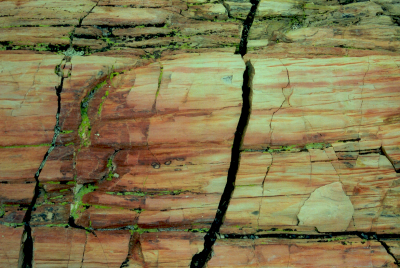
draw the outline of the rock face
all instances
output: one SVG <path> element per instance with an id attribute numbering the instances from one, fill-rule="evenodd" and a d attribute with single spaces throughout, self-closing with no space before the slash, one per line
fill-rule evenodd
<path id="1" fill-rule="evenodd" d="M 299 225 L 315 226 L 318 230 L 323 232 L 330 231 L 346 231 L 354 212 L 353 206 L 348 196 L 344 193 L 340 182 L 333 183 L 323 186 L 315 190 L 305 202 L 297 216 L 299 220 Z"/>
<path id="2" fill-rule="evenodd" d="M 321 0 L 307 1 L 243 0 L 227 1 L 179 0 L 29 1 L 1 1 L 0 6 L 0 126 L 0 267 L 333 267 L 395 267 L 399 264 L 400 210 L 399 206 L 400 138 L 399 132 L 400 82 L 399 30 L 400 4 L 393 0 L 381 1 Z"/>

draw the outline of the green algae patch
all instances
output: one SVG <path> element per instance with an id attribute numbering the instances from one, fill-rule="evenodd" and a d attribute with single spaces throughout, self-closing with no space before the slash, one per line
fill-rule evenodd
<path id="1" fill-rule="evenodd" d="M 82 101 L 81 104 L 81 123 L 78 129 L 78 134 L 81 140 L 81 147 L 88 147 L 90 144 L 91 124 L 90 121 L 88 114 L 89 103 L 90 101 L 93 97 L 96 91 L 98 90 L 102 87 L 108 83 L 105 79 L 104 81 L 96 85 L 87 95 Z"/>
<path id="2" fill-rule="evenodd" d="M 108 89 L 105 93 L 106 94 L 102 97 L 102 101 L 99 106 L 98 113 L 99 117 L 101 115 L 102 107 L 109 94 L 109 93 Z"/>
<path id="3" fill-rule="evenodd" d="M 77 185 L 76 188 L 76 193 L 74 197 L 74 204 L 71 205 L 71 213 L 70 215 L 75 219 L 77 219 L 79 216 L 80 212 L 82 212 L 85 210 L 84 205 L 82 202 L 82 200 L 83 196 L 96 190 L 99 187 L 92 185 L 84 185 L 79 188 L 79 185 Z"/>
<path id="4" fill-rule="evenodd" d="M 134 225 L 130 231 L 131 234 L 136 233 L 134 232 L 141 234 L 145 233 L 158 232 L 158 229 L 143 229 L 139 227 L 138 227 L 137 223 L 136 225 Z"/>
<path id="5" fill-rule="evenodd" d="M 0 149 L 5 148 L 21 148 L 38 147 L 42 147 L 46 146 L 47 147 L 51 146 L 51 144 L 45 143 L 41 144 L 37 144 L 29 145 L 18 145 L 4 146 L 0 146 Z"/>
<path id="6" fill-rule="evenodd" d="M 322 149 L 330 147 L 332 147 L 332 145 L 328 143 L 310 143 L 305 145 L 305 149 Z"/>

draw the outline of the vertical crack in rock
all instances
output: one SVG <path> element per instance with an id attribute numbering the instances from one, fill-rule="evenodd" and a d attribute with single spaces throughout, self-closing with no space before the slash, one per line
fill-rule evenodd
<path id="1" fill-rule="evenodd" d="M 156 109 L 157 98 L 159 94 L 162 80 L 163 74 L 163 66 L 160 61 L 160 72 L 158 80 L 158 85 L 156 93 L 154 102 L 152 108 L 152 112 L 154 112 L 154 114 L 157 110 Z"/>
<path id="2" fill-rule="evenodd" d="M 260 0 L 250 0 L 252 6 L 248 15 L 246 19 L 243 24 L 243 27 L 241 40 L 239 45 L 238 52 L 242 57 L 247 53 L 247 49 L 248 39 L 251 27 L 254 21 L 258 6 L 260 2 Z"/>
<path id="3" fill-rule="evenodd" d="M 312 187 L 312 179 L 313 167 L 313 163 L 311 157 L 311 153 L 312 152 L 308 151 L 309 155 L 310 165 L 310 175 L 309 182 L 309 186 Z"/>
<path id="4" fill-rule="evenodd" d="M 243 95 L 242 93 L 243 101 L 242 110 L 235 134 L 231 154 L 231 160 L 229 170 L 228 169 L 227 182 L 224 191 L 221 197 L 219 205 L 213 223 L 204 238 L 204 248 L 201 252 L 194 255 L 190 267 L 195 268 L 200 268 L 205 267 L 206 263 L 212 258 L 212 248 L 215 242 L 226 213 L 235 187 L 236 178 L 240 163 L 241 148 L 251 113 L 252 85 L 252 80 L 254 76 L 254 69 L 250 61 L 246 61 L 246 69 L 243 76 Z"/>
<path id="5" fill-rule="evenodd" d="M 240 163 L 241 149 L 251 113 L 252 91 L 252 82 L 255 72 L 250 60 L 246 62 L 246 68 L 243 77 L 242 95 L 243 103 L 241 112 L 234 138 L 231 154 L 231 160 L 227 178 L 227 182 L 222 195 L 220 201 L 213 223 L 204 238 L 204 249 L 193 256 L 190 267 L 205 267 L 206 263 L 212 258 L 212 248 L 215 242 L 226 213 L 235 187 L 236 178 Z"/>
<path id="6" fill-rule="evenodd" d="M 231 161 L 227 176 L 227 182 L 223 191 L 213 223 L 204 238 L 204 247 L 202 251 L 193 256 L 190 266 L 192 268 L 203 268 L 212 257 L 213 247 L 220 229 L 223 223 L 235 186 L 236 177 L 240 164 L 241 148 L 249 121 L 251 113 L 252 93 L 252 83 L 255 72 L 254 68 L 249 59 L 246 63 L 246 68 L 243 75 L 242 97 L 243 103 L 241 112 L 234 138 L 231 154 Z M 246 19 L 243 24 L 242 36 L 237 53 L 243 57 L 247 52 L 248 36 L 255 17 L 260 0 L 250 0 L 252 7 Z"/>
<path id="7" fill-rule="evenodd" d="M 140 239 L 140 234 L 137 232 L 133 232 L 130 237 L 128 253 L 127 257 L 123 263 L 121 264 L 120 268 L 129 267 L 144 267 L 145 265 Z"/>
<path id="8" fill-rule="evenodd" d="M 104 77 L 100 80 L 101 82 L 95 85 L 82 100 L 80 109 L 81 111 L 81 123 L 79 126 L 78 130 L 78 134 L 81 140 L 79 148 L 86 147 L 90 146 L 91 142 L 90 140 L 91 130 L 91 124 L 90 119 L 88 114 L 89 106 L 91 100 L 94 96 L 97 91 L 105 85 L 107 84 L 107 79 L 109 79 L 111 74 L 113 73 L 110 70 L 110 74 Z"/>
<path id="9" fill-rule="evenodd" d="M 269 131 L 270 139 L 270 146 L 272 146 L 272 139 L 273 131 L 272 124 L 274 116 L 283 106 L 283 104 L 287 101 L 290 106 L 289 99 L 291 95 L 290 93 L 289 97 L 287 97 L 284 92 L 284 89 L 288 88 L 290 85 L 290 78 L 289 73 L 287 67 L 283 64 L 281 60 L 280 61 L 285 68 L 286 70 L 288 81 L 287 85 L 286 86 L 282 88 L 282 93 L 285 99 L 283 101 L 278 109 L 272 113 L 272 114 L 269 126 L 270 128 L 270 133 Z"/>
<path id="10" fill-rule="evenodd" d="M 86 247 L 88 240 L 88 233 L 86 233 L 86 237 L 84 246 L 82 254 L 81 264 L 80 268 L 84 267 L 83 266 L 84 259 L 86 248 Z"/>
<path id="11" fill-rule="evenodd" d="M 265 181 L 271 168 L 273 164 L 274 158 L 273 159 L 273 154 L 270 152 L 269 152 L 272 158 L 271 163 L 268 167 L 265 175 L 261 186 L 262 188 L 262 193 L 259 205 L 259 212 L 257 220 L 257 231 L 259 228 L 259 222 L 261 214 L 261 211 L 262 199 L 264 195 L 264 187 Z"/>
<path id="12" fill-rule="evenodd" d="M 39 177 L 42 170 L 50 154 L 56 146 L 56 141 L 58 136 L 60 132 L 59 119 L 61 108 L 61 94 L 65 77 L 63 72 L 55 73 L 62 78 L 59 85 L 55 87 L 57 98 L 58 106 L 56 114 L 56 122 L 54 128 L 54 133 L 50 148 L 49 148 L 44 157 L 37 171 L 34 176 L 36 184 L 34 190 L 34 195 L 30 204 L 29 205 L 23 220 L 24 225 L 24 229 L 21 240 L 21 245 L 19 257 L 18 268 L 31 268 L 33 260 L 33 246 L 32 229 L 30 223 L 32 217 L 32 213 L 37 200 L 40 194 Z M 63 61 L 66 61 L 62 69 L 66 68 L 65 67 L 66 63 L 70 62 L 71 58 L 69 57 L 64 57 Z M 56 70 L 61 70 L 62 62 L 60 65 L 56 66 Z M 70 71 L 67 76 L 67 78 L 70 74 Z"/>
<path id="13" fill-rule="evenodd" d="M 115 163 L 113 162 L 115 157 L 120 150 L 121 149 L 116 149 L 107 160 L 107 164 L 106 166 L 108 171 L 106 175 L 99 181 L 99 184 L 103 183 L 105 181 L 103 180 L 112 181 L 113 178 L 117 178 L 120 176 L 116 173 L 113 172 L 117 169 L 115 168 L 117 168 Z"/>
<path id="14" fill-rule="evenodd" d="M 227 12 L 229 18 L 232 18 L 229 4 L 226 3 L 225 0 L 218 0 L 219 3 L 223 5 Z"/>

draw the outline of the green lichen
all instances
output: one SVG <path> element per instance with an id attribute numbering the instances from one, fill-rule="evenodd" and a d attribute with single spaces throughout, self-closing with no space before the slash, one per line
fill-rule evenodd
<path id="1" fill-rule="evenodd" d="M 119 72 L 114 72 L 110 74 L 109 78 L 112 83 L 113 78 L 120 74 Z"/>
<path id="2" fill-rule="evenodd" d="M 113 207 L 108 206 L 94 205 L 93 206 L 94 208 L 99 209 L 110 209 Z"/>
<path id="3" fill-rule="evenodd" d="M 106 167 L 108 168 L 108 173 L 106 179 L 107 181 L 111 181 L 114 177 L 119 177 L 119 175 L 115 173 L 114 174 L 115 167 L 113 163 L 113 161 L 114 155 L 113 155 L 108 159 Z"/>
<path id="4" fill-rule="evenodd" d="M 58 181 L 48 181 L 44 183 L 51 184 L 60 184 L 60 182 Z"/>
<path id="5" fill-rule="evenodd" d="M 74 132 L 74 130 L 64 130 L 59 133 L 61 134 L 69 134 Z"/>
<path id="6" fill-rule="evenodd" d="M 74 203 L 71 207 L 71 213 L 70 215 L 75 219 L 77 219 L 79 216 L 79 212 L 85 211 L 84 210 L 82 200 L 83 196 L 98 189 L 98 187 L 93 185 L 82 185 L 77 192 L 74 197 Z"/>
<path id="7" fill-rule="evenodd" d="M 63 198 L 63 195 L 59 195 L 57 196 L 49 198 L 51 199 L 58 199 Z"/>
<path id="8" fill-rule="evenodd" d="M 197 229 L 186 229 L 185 231 L 196 233 L 206 233 L 210 230 L 207 228 L 199 228 Z"/>
<path id="9" fill-rule="evenodd" d="M 160 90 L 161 83 L 163 75 L 163 67 L 160 63 L 161 67 L 160 65 L 160 72 L 158 80 L 158 86 L 156 94 L 156 98 L 158 97 Z"/>
<path id="10" fill-rule="evenodd" d="M 130 229 L 130 233 L 132 234 L 136 232 L 140 234 L 146 233 L 157 232 L 158 232 L 158 229 L 143 229 L 139 227 L 138 226 L 137 224 L 135 225 Z"/>
<path id="11" fill-rule="evenodd" d="M 90 137 L 91 129 L 90 120 L 87 114 L 87 108 L 81 110 L 81 116 L 82 120 L 80 125 L 78 129 L 79 136 L 81 139 L 81 146 L 86 147 L 88 147 L 90 144 Z"/>
<path id="12" fill-rule="evenodd" d="M 5 213 L 5 207 L 2 203 L 0 206 L 0 217 L 4 217 L 3 216 Z"/>
<path id="13" fill-rule="evenodd" d="M 101 115 L 102 107 L 105 101 L 109 94 L 109 91 L 106 91 L 104 96 L 102 97 L 102 101 L 99 106 L 98 113 L 99 117 Z"/>
<path id="14" fill-rule="evenodd" d="M 347 237 L 335 237 L 327 239 L 327 242 L 338 241 L 347 239 Z"/>
<path id="15" fill-rule="evenodd" d="M 68 189 L 62 189 L 58 192 L 62 193 L 60 192 L 65 192 L 70 190 Z"/>
<path id="16" fill-rule="evenodd" d="M 276 152 L 291 151 L 292 149 L 296 147 L 296 145 L 288 145 L 286 146 L 281 146 L 280 148 L 274 149 L 269 148 L 267 151 L 267 152 L 271 153 Z"/>
<path id="17" fill-rule="evenodd" d="M 95 86 L 88 94 L 83 100 L 81 104 L 81 123 L 78 129 L 78 134 L 81 140 L 81 142 L 80 146 L 87 147 L 90 145 L 90 141 L 91 127 L 90 120 L 88 116 L 88 112 L 89 102 L 93 96 L 95 92 L 108 83 L 106 82 L 108 81 L 103 81 Z"/>
<path id="18" fill-rule="evenodd" d="M 80 56 L 84 55 L 84 51 L 75 51 L 73 47 L 70 47 L 64 52 L 61 53 L 64 54 L 66 56 L 72 57 L 75 56 Z"/>
<path id="19" fill-rule="evenodd" d="M 164 191 L 158 192 L 158 195 L 178 195 L 184 191 L 182 190 L 175 190 L 173 191 Z"/>
<path id="20" fill-rule="evenodd" d="M 332 147 L 332 145 L 328 143 L 308 143 L 310 144 L 306 144 L 305 147 L 307 149 L 322 149 L 330 147 Z"/>
<path id="21" fill-rule="evenodd" d="M 118 195 L 120 196 L 125 195 L 129 195 L 138 196 L 142 197 L 147 195 L 147 193 L 138 191 L 136 192 L 106 192 L 106 194 L 114 195 Z"/>
<path id="22" fill-rule="evenodd" d="M 105 41 L 109 47 L 116 45 L 118 45 L 120 44 L 113 41 L 109 38 L 107 37 L 103 37 L 103 39 L 102 37 L 103 41 Z"/>
<path id="23" fill-rule="evenodd" d="M 63 228 L 70 226 L 67 224 L 48 224 L 44 226 L 49 227 L 65 227 Z"/>
<path id="24" fill-rule="evenodd" d="M 1 222 L 0 224 L 10 227 L 14 227 L 14 228 L 23 226 L 23 223 L 15 223 Z"/>
<path id="25" fill-rule="evenodd" d="M 40 43 L 38 44 L 34 47 L 34 50 L 39 51 L 46 51 L 50 50 L 49 47 L 49 45 L 48 44 Z"/>
<path id="26" fill-rule="evenodd" d="M 0 146 L 0 149 L 5 148 L 18 148 L 33 147 L 51 146 L 51 144 L 45 143 L 44 144 L 40 144 L 26 145 L 18 145 L 4 146 Z"/>
<path id="27" fill-rule="evenodd" d="M 43 198 L 44 199 L 43 203 L 39 205 L 40 204 L 36 204 L 35 207 L 37 207 L 41 205 L 54 205 L 54 203 L 50 201 L 49 200 L 48 194 L 46 193 L 44 193 Z"/>

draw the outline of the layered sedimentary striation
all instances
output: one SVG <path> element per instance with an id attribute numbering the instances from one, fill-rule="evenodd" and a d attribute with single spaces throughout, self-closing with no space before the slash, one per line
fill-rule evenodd
<path id="1" fill-rule="evenodd" d="M 399 203 L 400 137 L 398 131 L 400 95 L 398 88 L 400 80 L 398 47 L 400 7 L 396 1 L 196 1 L 165 0 L 149 1 L 100 1 L 71 2 L 55 1 L 3 1 L 0 5 L 0 112 L 2 116 L 0 140 L 0 267 L 186 267 L 197 264 L 191 260 L 206 247 L 213 251 L 205 261 L 208 267 L 396 267 L 399 254 Z M 248 96 L 250 109 L 243 109 Z M 227 206 L 226 214 L 219 208 Z"/>

